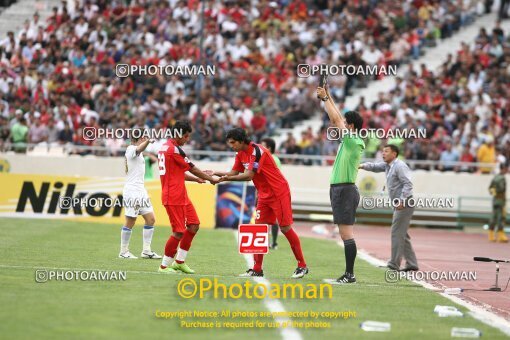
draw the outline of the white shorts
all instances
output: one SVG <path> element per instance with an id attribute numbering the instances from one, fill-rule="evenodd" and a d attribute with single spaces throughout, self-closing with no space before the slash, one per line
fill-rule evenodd
<path id="1" fill-rule="evenodd" d="M 145 189 L 141 190 L 123 189 L 123 206 L 125 210 L 125 216 L 130 217 L 136 217 L 140 215 L 144 215 L 153 212 L 153 208 L 148 194 Z"/>

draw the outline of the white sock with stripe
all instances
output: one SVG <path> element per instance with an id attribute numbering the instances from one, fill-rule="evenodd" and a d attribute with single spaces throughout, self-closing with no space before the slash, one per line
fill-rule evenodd
<path id="1" fill-rule="evenodd" d="M 121 229 L 121 251 L 120 251 L 122 254 L 127 252 L 129 247 L 130 238 L 131 236 L 132 230 L 128 228 L 125 226 L 124 225 Z"/>
<path id="2" fill-rule="evenodd" d="M 151 251 L 151 244 L 154 232 L 154 226 L 152 226 L 144 225 L 143 230 L 143 251 L 147 253 L 150 253 Z"/>

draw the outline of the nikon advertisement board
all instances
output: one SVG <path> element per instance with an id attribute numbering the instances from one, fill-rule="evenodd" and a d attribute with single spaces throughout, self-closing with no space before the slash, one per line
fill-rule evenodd
<path id="1" fill-rule="evenodd" d="M 106 178 L 36 175 L 8 174 L 2 173 L 0 177 L 0 217 L 53 218 L 117 224 L 124 224 L 124 213 L 122 192 L 124 184 L 124 178 Z M 186 183 L 187 190 L 201 221 L 201 227 L 210 228 L 214 227 L 215 201 L 216 190 L 214 186 L 207 184 Z M 156 226 L 168 226 L 169 222 L 166 212 L 161 203 L 161 191 L 160 184 L 158 180 L 145 183 L 156 218 Z"/>

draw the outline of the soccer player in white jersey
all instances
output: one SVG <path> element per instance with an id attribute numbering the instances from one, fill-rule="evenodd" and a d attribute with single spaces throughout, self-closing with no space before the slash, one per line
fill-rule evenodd
<path id="1" fill-rule="evenodd" d="M 131 145 L 127 147 L 125 155 L 126 172 L 127 176 L 123 191 L 123 203 L 125 210 L 125 223 L 121 230 L 121 249 L 119 254 L 119 258 L 132 259 L 138 258 L 129 251 L 129 243 L 133 226 L 134 226 L 138 215 L 143 216 L 145 223 L 143 229 L 143 249 L 141 255 L 142 258 L 155 259 L 161 259 L 162 257 L 151 250 L 151 243 L 154 231 L 155 218 L 152 205 L 147 192 L 144 186 L 145 166 L 145 162 L 142 153 L 152 141 L 145 138 L 136 139 L 132 137 Z"/>

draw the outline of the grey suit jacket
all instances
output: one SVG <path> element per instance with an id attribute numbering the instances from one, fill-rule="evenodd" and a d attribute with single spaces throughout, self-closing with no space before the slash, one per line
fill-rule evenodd
<path id="1" fill-rule="evenodd" d="M 411 171 L 406 163 L 396 158 L 391 164 L 387 164 L 384 162 L 370 163 L 372 162 L 363 163 L 361 167 L 365 170 L 375 172 L 381 172 L 385 171 L 386 175 L 386 186 L 390 199 L 400 198 L 401 199 L 406 199 L 412 196 L 413 185 L 411 181 Z"/>

